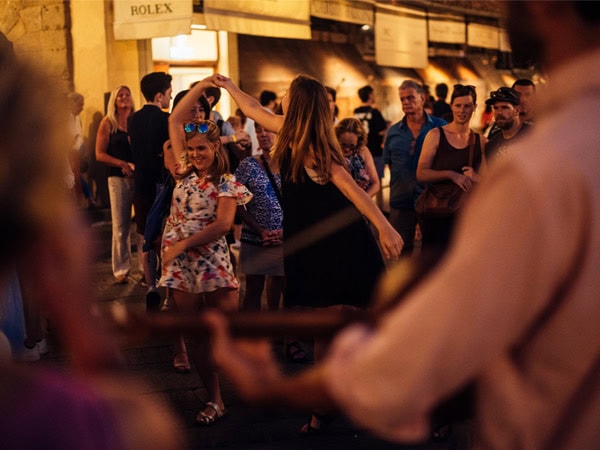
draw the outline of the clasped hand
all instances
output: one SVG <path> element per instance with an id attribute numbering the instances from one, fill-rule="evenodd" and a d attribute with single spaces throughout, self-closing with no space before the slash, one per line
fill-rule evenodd
<path id="1" fill-rule="evenodd" d="M 467 192 L 472 188 L 473 182 L 472 176 L 475 172 L 473 168 L 466 166 L 462 168 L 464 174 L 456 173 L 455 171 L 452 181 L 459 187 L 464 191 Z"/>
<path id="2" fill-rule="evenodd" d="M 282 244 L 283 240 L 283 230 L 262 230 L 261 233 L 262 246 L 274 246 Z"/>

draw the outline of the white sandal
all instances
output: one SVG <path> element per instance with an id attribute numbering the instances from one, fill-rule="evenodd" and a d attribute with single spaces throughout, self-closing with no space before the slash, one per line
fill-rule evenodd
<path id="1" fill-rule="evenodd" d="M 214 402 L 207 402 L 203 410 L 198 413 L 195 420 L 197 424 L 207 426 L 213 424 L 224 416 L 227 412 L 226 408 L 221 408 Z M 205 411 L 209 408 L 214 411 L 214 414 L 210 414 Z"/>

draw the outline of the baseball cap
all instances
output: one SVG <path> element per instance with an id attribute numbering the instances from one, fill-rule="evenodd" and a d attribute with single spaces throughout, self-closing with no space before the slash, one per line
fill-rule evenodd
<path id="1" fill-rule="evenodd" d="M 488 105 L 492 105 L 499 101 L 506 102 L 510 103 L 514 105 L 520 105 L 520 100 L 521 94 L 514 89 L 507 87 L 501 87 L 495 91 L 490 92 L 490 98 L 484 102 Z"/>

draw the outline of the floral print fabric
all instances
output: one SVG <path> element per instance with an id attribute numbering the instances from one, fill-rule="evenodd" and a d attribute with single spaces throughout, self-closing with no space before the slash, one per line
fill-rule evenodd
<path id="1" fill-rule="evenodd" d="M 369 175 L 365 163 L 363 159 L 360 155 L 358 151 L 354 151 L 351 155 L 346 157 L 351 174 L 353 178 L 356 182 L 362 189 L 366 191 L 371 184 L 370 176 Z"/>
<path id="2" fill-rule="evenodd" d="M 193 171 L 190 175 L 178 181 L 174 189 L 170 212 L 166 223 L 161 248 L 164 253 L 165 248 L 200 231 L 216 219 L 218 197 L 236 197 L 238 204 L 244 204 L 251 200 L 252 194 L 230 174 L 223 175 L 219 181 L 218 186 L 206 177 L 199 177 Z M 191 293 L 211 292 L 219 288 L 238 288 L 239 284 L 234 274 L 225 237 L 223 236 L 213 242 L 188 249 L 162 268 L 162 274 L 159 285 Z"/>
<path id="3" fill-rule="evenodd" d="M 251 157 L 243 159 L 235 172 L 236 180 L 245 185 L 254 195 L 252 201 L 248 203 L 247 208 L 248 212 L 253 216 L 261 227 L 266 230 L 279 230 L 283 228 L 283 214 L 282 209 L 274 189 L 265 170 L 262 168 L 256 158 Z M 244 222 L 242 232 L 242 241 L 258 244 L 262 244 L 261 238 L 256 233 L 250 226 Z M 274 173 L 273 177 L 281 193 L 280 173 Z"/>

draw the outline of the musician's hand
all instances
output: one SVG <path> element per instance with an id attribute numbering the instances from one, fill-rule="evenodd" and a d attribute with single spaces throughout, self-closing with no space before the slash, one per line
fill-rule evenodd
<path id="1" fill-rule="evenodd" d="M 269 388 L 282 379 L 283 375 L 273 356 L 270 341 L 266 339 L 255 340 L 245 339 L 233 340 L 228 330 L 228 324 L 224 316 L 217 312 L 210 312 L 204 314 L 206 322 L 211 330 L 213 357 L 215 363 L 220 372 L 232 382 L 242 397 L 247 401 L 258 403 L 269 401 Z"/>

